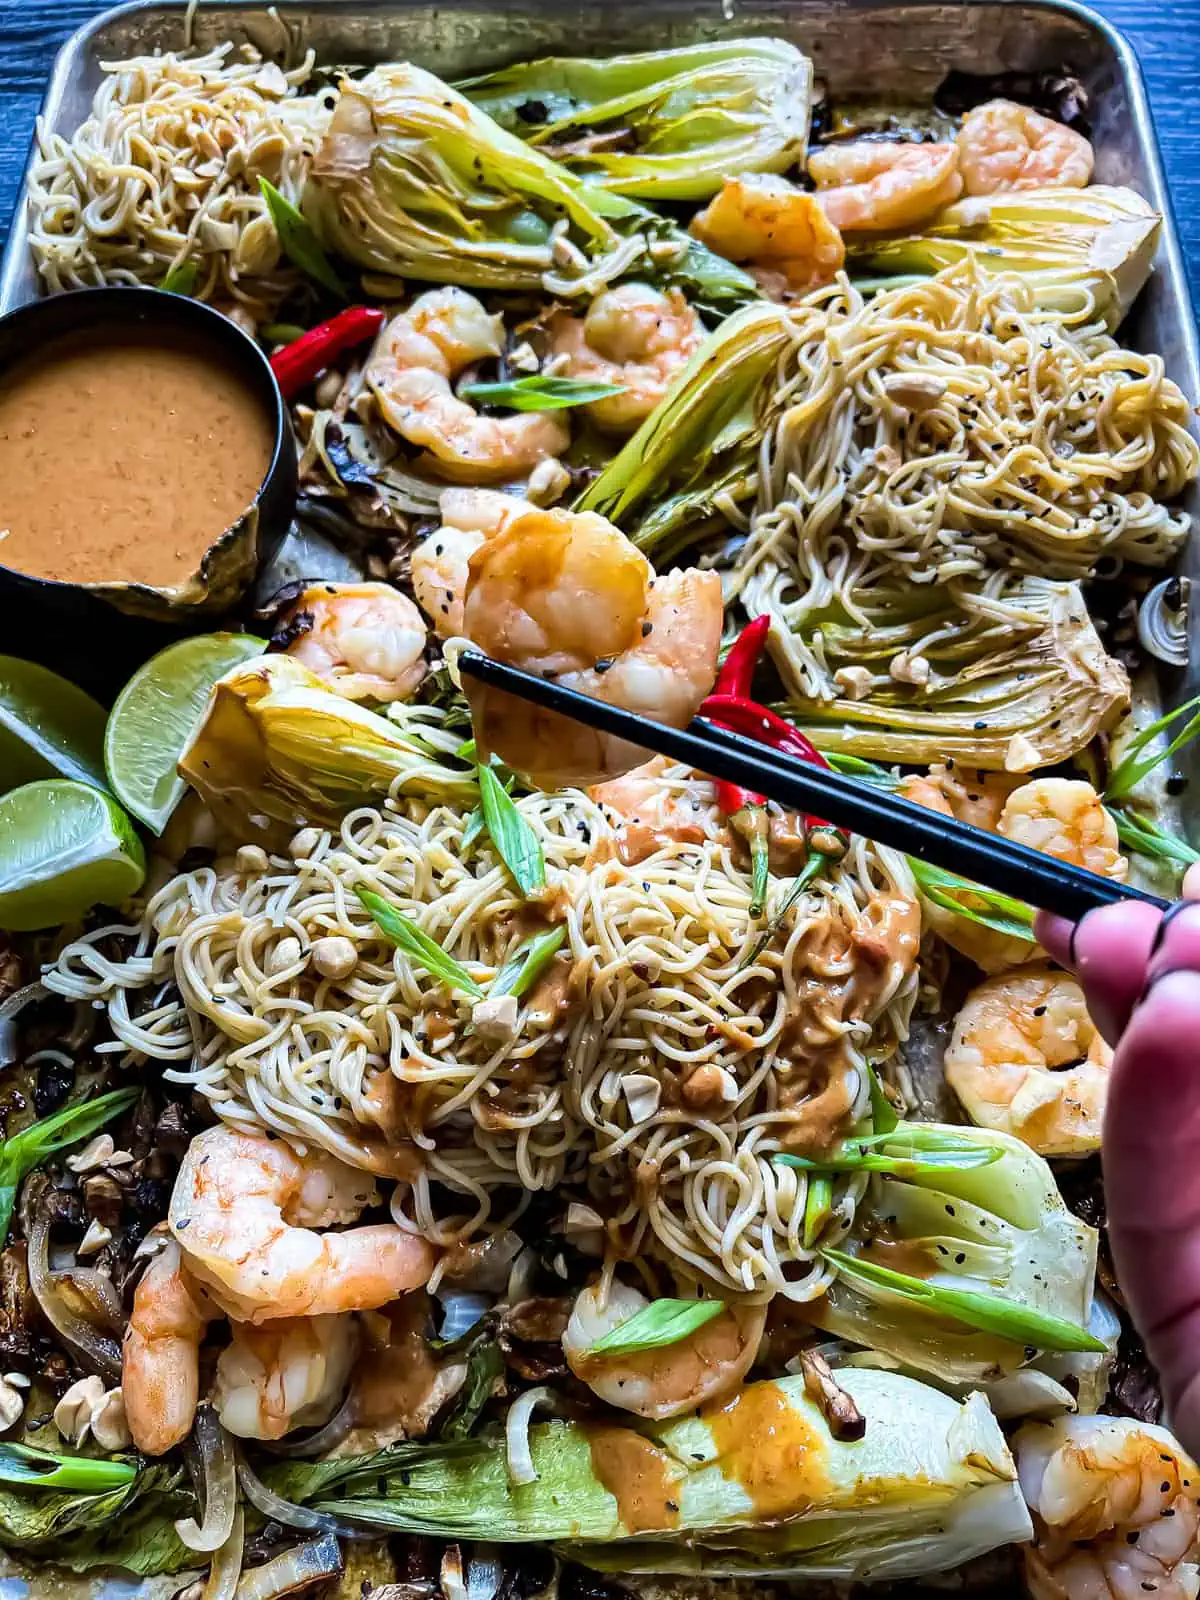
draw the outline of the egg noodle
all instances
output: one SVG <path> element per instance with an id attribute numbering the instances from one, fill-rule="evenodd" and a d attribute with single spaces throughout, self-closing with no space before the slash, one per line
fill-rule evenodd
<path id="1" fill-rule="evenodd" d="M 293 203 L 298 202 L 307 167 L 331 115 L 334 91 L 298 94 L 314 68 L 312 50 L 289 72 L 248 48 L 226 44 L 200 55 L 156 54 L 100 65 L 104 75 L 88 117 L 69 140 L 38 122 L 36 158 L 30 172 L 30 245 L 41 277 L 51 292 L 107 284 L 160 283 L 171 269 L 195 266 L 194 297 L 263 316 L 300 282 L 299 273 L 282 261 L 276 232 L 258 183 L 265 177 Z"/>
<path id="2" fill-rule="evenodd" d="M 780 362 L 773 416 L 760 451 L 757 503 L 728 589 L 754 615 L 767 611 L 778 619 L 779 661 L 794 694 L 829 701 L 844 693 L 826 659 L 822 623 L 831 616 L 846 648 L 859 631 L 881 658 L 902 647 L 906 663 L 941 655 L 940 678 L 947 683 L 980 625 L 1028 631 L 1044 626 L 1050 579 L 1062 587 L 1094 572 L 1099 562 L 1164 566 L 1187 537 L 1189 517 L 1169 506 L 1200 468 L 1200 448 L 1188 430 L 1189 405 L 1158 357 L 1122 349 L 1095 320 L 1036 307 L 1034 289 L 1014 276 L 989 276 L 972 262 L 867 299 L 843 276 L 786 313 L 793 336 Z M 878 648 L 889 625 L 905 634 Z"/>
<path id="3" fill-rule="evenodd" d="M 126 1059 L 168 1062 L 167 1078 L 200 1092 L 225 1122 L 248 1131 L 266 1128 L 398 1180 L 392 1205 L 397 1221 L 444 1245 L 507 1225 L 540 1193 L 563 1185 L 603 1223 L 612 1255 L 658 1254 L 678 1274 L 736 1291 L 814 1297 L 828 1280 L 804 1234 L 806 1174 L 771 1161 L 780 1149 L 806 1149 L 869 1107 L 868 1061 L 885 1062 L 905 1035 L 916 990 L 916 898 L 904 858 L 860 841 L 780 917 L 791 884 L 777 881 L 766 916 L 751 916 L 751 879 L 713 802 L 711 784 L 674 767 L 662 779 L 694 820 L 694 842 L 665 842 L 644 859 L 625 864 L 617 819 L 579 790 L 525 796 L 517 803 L 544 849 L 547 887 L 539 899 L 522 899 L 485 833 L 464 845 L 468 809 L 393 792 L 383 809 L 355 809 L 336 832 L 305 828 L 287 854 L 224 861 L 177 876 L 151 899 L 137 928 L 105 928 L 66 946 L 44 981 L 61 995 L 106 1002 L 116 1050 Z M 374 889 L 468 971 L 482 990 L 530 932 L 564 929 L 562 953 L 527 996 L 509 1034 L 486 1023 L 479 1007 L 383 941 L 355 889 Z M 315 941 L 339 935 L 353 942 L 359 962 L 345 982 L 320 977 L 311 960 Z M 839 1176 L 822 1244 L 849 1228 L 865 1178 Z"/>

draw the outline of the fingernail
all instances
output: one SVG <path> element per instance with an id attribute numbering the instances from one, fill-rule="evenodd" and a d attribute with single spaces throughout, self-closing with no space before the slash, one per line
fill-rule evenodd
<path id="1" fill-rule="evenodd" d="M 1193 907 L 1196 903 L 1182 900 L 1174 903 L 1164 912 L 1154 937 L 1150 952 L 1151 958 L 1158 953 L 1165 939 L 1168 927 L 1179 914 Z"/>
<path id="2" fill-rule="evenodd" d="M 1145 1002 L 1155 987 L 1164 979 L 1182 973 L 1187 973 L 1200 980 L 1200 971 L 1190 967 L 1168 967 L 1153 973 L 1147 980 L 1137 1002 L 1139 1006 Z"/>
<path id="3" fill-rule="evenodd" d="M 1076 950 L 1076 941 L 1083 924 L 1091 913 L 1087 912 L 1073 926 L 1069 937 L 1068 950 L 1071 966 L 1078 967 L 1078 960 Z"/>

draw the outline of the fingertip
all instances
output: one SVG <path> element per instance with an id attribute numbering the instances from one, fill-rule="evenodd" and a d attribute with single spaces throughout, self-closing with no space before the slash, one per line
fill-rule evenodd
<path id="1" fill-rule="evenodd" d="M 1072 944 L 1077 924 L 1056 913 L 1044 911 L 1037 911 L 1034 920 L 1034 931 L 1037 941 L 1058 964 L 1064 967 L 1074 967 Z"/>
<path id="2" fill-rule="evenodd" d="M 1090 1013 L 1105 1039 L 1114 1046 L 1144 988 L 1148 964 L 1163 915 L 1149 903 L 1131 901 L 1102 907 L 1087 913 L 1075 927 L 1070 949 L 1071 963 L 1086 992 Z"/>

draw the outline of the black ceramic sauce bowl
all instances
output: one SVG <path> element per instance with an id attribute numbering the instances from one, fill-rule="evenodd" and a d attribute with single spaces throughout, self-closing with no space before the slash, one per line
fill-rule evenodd
<path id="1" fill-rule="evenodd" d="M 294 513 L 297 488 L 296 453 L 286 406 L 263 351 L 236 323 L 204 303 L 151 287 L 107 287 L 74 291 L 31 302 L 0 318 L 0 380 L 9 368 L 34 357 L 54 340 L 76 333 L 133 329 L 169 344 L 185 340 L 211 352 L 227 372 L 234 373 L 263 408 L 271 430 L 271 457 L 257 495 L 237 522 L 216 537 L 194 573 L 182 583 L 161 589 L 123 581 L 77 583 L 34 577 L 3 566 L 0 544 L 0 616 L 8 652 L 31 656 L 85 684 L 99 679 L 99 691 L 123 678 L 139 660 L 178 633 L 210 627 L 234 610 L 286 533 Z"/>

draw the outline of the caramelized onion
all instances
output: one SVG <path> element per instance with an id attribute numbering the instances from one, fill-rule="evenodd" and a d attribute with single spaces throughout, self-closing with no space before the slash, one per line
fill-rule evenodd
<path id="1" fill-rule="evenodd" d="M 301 1438 L 274 1442 L 261 1441 L 262 1449 L 270 1454 L 287 1459 L 306 1459 L 319 1456 L 335 1448 L 355 1426 L 356 1407 L 353 1385 L 338 1410 L 320 1429 Z"/>
<path id="2" fill-rule="evenodd" d="M 197 1410 L 192 1436 L 199 1459 L 200 1479 L 197 1489 L 203 1508 L 203 1522 L 199 1523 L 193 1518 L 181 1519 L 174 1525 L 180 1540 L 192 1551 L 207 1553 L 223 1548 L 231 1538 L 237 1507 L 237 1485 L 232 1441 L 210 1406 L 202 1405 Z"/>
<path id="3" fill-rule="evenodd" d="M 284 1499 L 262 1482 L 244 1462 L 239 1461 L 237 1468 L 237 1479 L 247 1500 L 265 1516 L 283 1526 L 349 1537 L 361 1536 L 356 1531 L 345 1528 L 334 1516 Z"/>
<path id="4" fill-rule="evenodd" d="M 244 1575 L 237 1587 L 237 1600 L 271 1600 L 318 1581 L 338 1576 L 342 1569 L 342 1560 L 337 1538 L 328 1532 L 319 1539 L 294 1547 Z"/>
<path id="5" fill-rule="evenodd" d="M 0 1005 L 0 1069 L 16 1063 L 18 1038 L 15 1020 L 24 1007 L 47 996 L 49 992 L 41 982 L 33 982 L 18 989 Z"/>
<path id="6" fill-rule="evenodd" d="M 244 1520 L 241 1508 L 236 1507 L 229 1536 L 213 1556 L 202 1600 L 232 1600 L 239 1591 L 244 1543 Z"/>
<path id="7" fill-rule="evenodd" d="M 115 1383 L 121 1380 L 121 1354 L 116 1343 L 65 1304 L 49 1267 L 49 1221 L 43 1217 L 33 1222 L 28 1239 L 28 1271 L 31 1290 L 44 1317 L 87 1369 Z"/>

